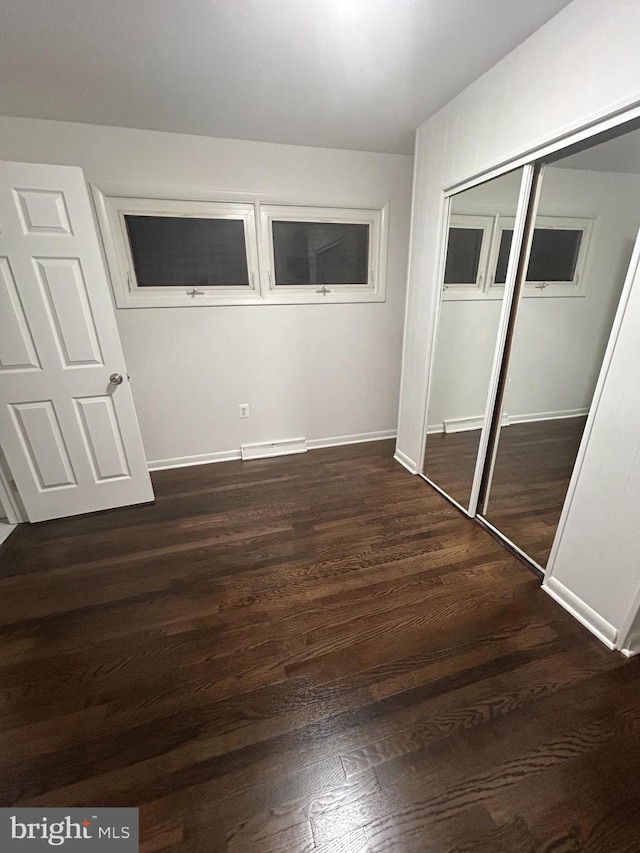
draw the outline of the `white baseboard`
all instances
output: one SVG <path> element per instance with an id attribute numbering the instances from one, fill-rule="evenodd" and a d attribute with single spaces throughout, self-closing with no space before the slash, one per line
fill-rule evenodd
<path id="1" fill-rule="evenodd" d="M 387 440 L 396 438 L 397 434 L 396 430 L 388 430 L 365 433 L 339 436 L 323 439 L 311 439 L 307 440 L 307 447 L 310 449 L 318 449 L 330 447 L 382 440 Z"/>
<path id="2" fill-rule="evenodd" d="M 412 474 L 417 476 L 418 470 L 417 464 L 409 457 L 400 450 L 396 449 L 394 456 L 395 460 Z"/>
<path id="3" fill-rule="evenodd" d="M 516 415 L 511 415 L 503 412 L 502 419 L 502 426 L 508 426 L 514 424 L 570 418 L 588 415 L 588 408 L 531 413 Z M 447 434 L 481 429 L 484 423 L 484 416 L 471 416 L 466 418 L 448 419 L 439 424 L 434 424 L 427 427 L 427 434 L 445 433 Z"/>
<path id="4" fill-rule="evenodd" d="M 639 654 L 640 654 L 640 648 L 633 648 L 625 647 L 627 648 L 620 649 L 620 653 L 627 658 L 632 658 Z"/>
<path id="5" fill-rule="evenodd" d="M 634 657 L 640 653 L 640 632 L 635 631 L 623 641 L 625 644 L 624 648 L 620 649 L 621 654 L 628 658 Z"/>
<path id="6" fill-rule="evenodd" d="M 154 471 L 221 462 L 232 461 L 241 459 L 241 451 L 239 449 L 226 451 L 172 458 L 148 461 L 148 470 Z"/>
<path id="7" fill-rule="evenodd" d="M 558 580 L 551 576 L 543 582 L 542 589 L 599 639 L 608 648 L 612 650 L 616 648 L 617 629 Z"/>
<path id="8" fill-rule="evenodd" d="M 213 463 L 240 460 L 242 451 L 238 449 L 211 453 L 147 461 L 149 471 L 155 471 Z M 311 439 L 306 442 L 308 450 L 396 438 L 396 430 L 374 432 L 332 437 L 321 439 Z"/>

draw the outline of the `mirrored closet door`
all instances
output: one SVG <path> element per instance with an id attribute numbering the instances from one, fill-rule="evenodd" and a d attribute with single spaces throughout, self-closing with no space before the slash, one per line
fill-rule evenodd
<path id="1" fill-rule="evenodd" d="M 527 195 L 525 170 L 520 169 L 450 197 L 446 249 L 442 273 L 438 326 L 428 408 L 426 445 L 423 469 L 424 476 L 464 509 L 470 509 L 479 449 L 487 412 L 490 383 L 504 311 L 505 282 L 511 246 L 500 252 L 498 239 L 507 224 L 513 230 L 519 198 Z M 496 264 L 500 264 L 502 285 L 494 286 Z"/>
<path id="2" fill-rule="evenodd" d="M 486 477 L 480 515 L 543 570 L 547 564 L 594 394 L 640 222 L 640 170 L 640 135 L 640 130 L 545 165 L 543 172 L 526 275 L 522 284 L 501 401 L 501 414 L 491 468 Z M 509 233 L 502 235 L 501 243 L 508 244 Z"/>
<path id="3" fill-rule="evenodd" d="M 470 515 L 475 516 L 532 565 L 544 572 L 550 555 L 603 362 L 640 223 L 640 130 L 635 130 L 561 152 L 537 164 L 527 187 L 527 167 L 451 196 L 447 242 L 443 250 L 442 290 L 430 389 L 423 475 Z"/>

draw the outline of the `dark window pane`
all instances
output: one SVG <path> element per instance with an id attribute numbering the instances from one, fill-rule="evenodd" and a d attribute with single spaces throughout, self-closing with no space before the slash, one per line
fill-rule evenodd
<path id="1" fill-rule="evenodd" d="M 569 230 L 535 229 L 534 234 L 530 259 L 527 274 L 527 281 L 573 281 L 582 237 L 582 230 Z"/>
<path id="2" fill-rule="evenodd" d="M 501 232 L 501 237 L 494 281 L 499 284 L 504 284 L 506 280 L 506 275 L 513 234 L 513 230 L 506 229 Z"/>
<path id="3" fill-rule="evenodd" d="M 545 281 L 573 281 L 583 233 L 581 230 L 559 230 L 544 228 L 535 228 L 526 279 L 530 282 Z M 494 281 L 499 284 L 504 284 L 513 234 L 513 230 L 507 228 L 502 232 Z"/>
<path id="4" fill-rule="evenodd" d="M 449 234 L 444 279 L 444 284 L 467 284 L 476 282 L 484 231 L 476 228 L 465 228 L 453 227 L 449 229 Z"/>
<path id="5" fill-rule="evenodd" d="M 173 286 L 186 288 L 212 286 L 249 286 L 243 220 L 181 217 L 124 215 L 126 222 L 138 286 L 143 287 Z"/>
<path id="6" fill-rule="evenodd" d="M 364 224 L 354 224 L 275 221 L 272 222 L 276 285 L 366 284 L 368 280 L 369 225 Z"/>

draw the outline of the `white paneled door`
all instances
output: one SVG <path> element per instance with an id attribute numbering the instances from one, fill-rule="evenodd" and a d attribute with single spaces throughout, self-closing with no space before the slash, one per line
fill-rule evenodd
<path id="1" fill-rule="evenodd" d="M 75 167 L 0 162 L 0 443 L 30 521 L 37 521 L 150 501 L 153 495 L 114 313 L 83 172 Z"/>

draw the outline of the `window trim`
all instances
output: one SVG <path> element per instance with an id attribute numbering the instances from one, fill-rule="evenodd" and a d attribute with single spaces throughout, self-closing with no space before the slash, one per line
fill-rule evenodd
<path id="1" fill-rule="evenodd" d="M 259 287 L 259 270 L 254 205 L 249 203 L 195 201 L 117 196 L 105 196 L 94 188 L 99 222 L 105 246 L 105 251 L 113 285 L 115 301 L 117 308 L 155 307 L 177 307 L 197 305 L 225 305 L 254 304 L 261 301 Z M 243 221 L 244 227 L 249 285 L 221 286 L 194 288 L 204 292 L 190 295 L 191 288 L 170 286 L 150 287 L 138 287 L 125 220 L 125 215 L 170 216 L 192 218 L 234 219 Z"/>
<path id="2" fill-rule="evenodd" d="M 260 204 L 260 258 L 263 286 L 263 299 L 270 304 L 322 304 L 368 302 L 384 302 L 386 298 L 386 260 L 388 237 L 388 204 L 378 209 L 325 207 L 276 204 Z M 369 226 L 368 267 L 368 282 L 361 284 L 316 285 L 278 285 L 275 280 L 275 263 L 272 225 L 273 221 L 308 222 L 326 222 L 344 224 L 365 224 Z"/>
<path id="3" fill-rule="evenodd" d="M 318 304 L 376 302 L 386 302 L 386 278 L 389 220 L 389 202 L 380 206 L 356 208 L 320 205 L 305 205 L 269 199 L 268 203 L 261 203 L 260 199 L 243 194 L 217 193 L 217 200 L 157 197 L 128 195 L 124 192 L 107 194 L 93 186 L 92 191 L 116 305 L 121 309 L 163 307 L 229 306 L 271 304 Z M 167 215 L 221 218 L 239 218 L 244 220 L 250 286 L 212 287 L 202 288 L 203 294 L 189 295 L 186 287 L 138 287 L 124 217 L 128 213 L 143 215 Z M 331 293 L 316 293 L 315 285 L 282 285 L 272 288 L 274 266 L 269 217 L 294 221 L 324 221 L 369 224 L 369 281 L 363 285 L 336 285 Z"/>

